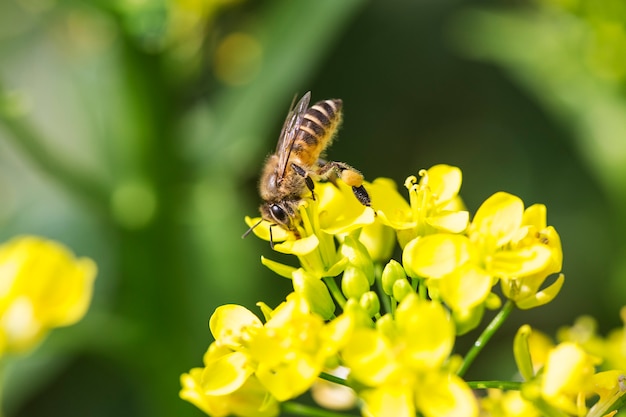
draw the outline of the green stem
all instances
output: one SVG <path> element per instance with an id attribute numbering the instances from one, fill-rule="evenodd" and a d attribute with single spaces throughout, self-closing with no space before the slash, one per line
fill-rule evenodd
<path id="1" fill-rule="evenodd" d="M 337 285 L 333 277 L 324 277 L 323 280 L 327 286 L 331 293 L 334 298 L 342 309 L 345 307 L 346 300 L 343 294 Z"/>
<path id="2" fill-rule="evenodd" d="M 336 376 L 325 372 L 321 372 L 319 376 L 320 378 L 330 382 L 334 383 L 348 387 L 350 387 L 350 386 L 345 379 Z"/>
<path id="3" fill-rule="evenodd" d="M 427 287 L 425 284 L 423 279 L 420 279 L 416 278 L 411 280 L 412 285 L 414 289 L 416 289 L 420 298 L 420 299 L 424 300 L 428 299 Z"/>
<path id="4" fill-rule="evenodd" d="M 376 286 L 377 290 L 381 303 L 381 314 L 389 313 L 390 311 L 392 314 L 395 309 L 392 305 L 392 299 L 388 296 L 385 293 L 382 286 L 382 277 L 383 265 L 378 262 L 374 264 L 374 270 Z"/>
<path id="5" fill-rule="evenodd" d="M 520 390 L 522 382 L 504 381 L 499 381 L 495 380 L 493 381 L 468 381 L 467 383 L 470 388 L 475 389 L 486 389 L 495 388 L 503 390 Z"/>
<path id="6" fill-rule="evenodd" d="M 316 417 L 345 417 L 349 415 L 335 412 L 294 402 L 286 402 L 281 404 L 282 411 L 288 413 L 301 416 Z"/>
<path id="7" fill-rule="evenodd" d="M 109 195 L 108 190 L 104 183 L 96 181 L 93 173 L 84 172 L 79 170 L 76 164 L 64 157 L 63 159 L 53 156 L 45 144 L 50 142 L 39 133 L 26 119 L 25 115 L 19 113 L 14 114 L 9 106 L 2 103 L 7 94 L 0 83 L 0 123 L 9 134 L 5 136 L 42 170 L 60 183 L 75 196 L 88 202 L 100 209 L 109 205 Z"/>
<path id="8" fill-rule="evenodd" d="M 6 358 L 3 358 L 0 362 L 0 417 L 4 417 L 5 415 L 4 393 L 4 389 L 6 384 Z"/>
<path id="9" fill-rule="evenodd" d="M 463 376 L 477 356 L 495 333 L 502 325 L 514 308 L 514 304 L 512 301 L 508 300 L 498 314 L 493 319 L 477 339 L 474 344 L 465 357 L 462 364 L 457 373 L 459 376 Z"/>

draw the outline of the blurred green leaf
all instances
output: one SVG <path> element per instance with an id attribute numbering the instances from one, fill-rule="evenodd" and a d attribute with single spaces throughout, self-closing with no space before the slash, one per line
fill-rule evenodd
<path id="1" fill-rule="evenodd" d="M 598 77 L 589 65 L 588 46 L 594 35 L 588 22 L 571 15 L 538 10 L 507 12 L 472 10 L 459 15 L 453 27 L 454 40 L 466 54 L 476 59 L 496 62 L 530 92 L 562 125 L 571 130 L 579 152 L 611 196 L 619 206 L 626 208 L 626 122 L 626 95 L 621 84 Z"/>

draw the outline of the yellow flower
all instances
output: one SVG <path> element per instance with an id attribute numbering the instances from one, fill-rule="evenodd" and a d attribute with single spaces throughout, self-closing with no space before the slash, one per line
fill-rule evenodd
<path id="1" fill-rule="evenodd" d="M 592 357 L 576 344 L 567 342 L 558 345 L 550 351 L 545 366 L 541 382 L 541 394 L 546 401 L 553 406 L 574 415 L 579 415 L 584 407 L 584 399 L 588 392 L 593 391 L 592 378 L 595 372 L 594 366 L 599 362 L 597 358 Z"/>
<path id="2" fill-rule="evenodd" d="M 350 321 L 343 319 L 325 324 L 321 317 L 310 312 L 308 305 L 303 298 L 293 294 L 274 311 L 269 321 L 248 341 L 248 353 L 257 365 L 255 374 L 272 395 L 281 402 L 297 396 L 308 390 L 324 368 L 327 361 L 334 357 L 343 341 L 349 335 Z"/>
<path id="3" fill-rule="evenodd" d="M 370 187 L 372 198 L 372 205 L 376 210 L 382 222 L 396 230 L 400 246 L 404 247 L 408 242 L 416 237 L 439 232 L 460 233 L 464 231 L 468 224 L 469 215 L 458 195 L 462 179 L 462 174 L 459 168 L 446 165 L 435 165 L 429 169 L 420 171 L 421 178 L 419 182 L 415 176 L 408 177 L 404 184 L 408 191 L 410 204 L 406 202 L 398 193 L 393 183 L 388 180 L 376 180 Z"/>
<path id="4" fill-rule="evenodd" d="M 486 300 L 494 283 L 500 278 L 504 294 L 520 308 L 532 308 L 549 302 L 557 295 L 565 279 L 561 275 L 554 283 L 541 291 L 540 287 L 548 276 L 560 270 L 562 261 L 560 240 L 554 228 L 545 225 L 545 206 L 535 205 L 525 210 L 522 201 L 517 197 L 500 191 L 487 199 L 478 210 L 465 235 L 445 233 L 438 233 L 414 239 L 407 244 L 403 252 L 403 263 L 409 276 L 430 278 L 428 285 L 439 290 L 442 298 L 455 312 L 462 313 L 477 308 Z"/>
<path id="5" fill-rule="evenodd" d="M 621 328 L 617 328 L 613 330 L 607 335 L 604 347 L 604 351 L 602 356 L 606 359 L 606 366 L 610 369 L 618 369 L 625 373 L 626 373 L 626 307 L 622 307 L 620 314 L 622 320 L 624 324 Z"/>
<path id="6" fill-rule="evenodd" d="M 417 411 L 426 416 L 477 416 L 477 407 L 472 392 L 462 379 L 445 369 L 444 364 L 451 353 L 454 341 L 454 327 L 443 307 L 437 303 L 421 300 L 414 293 L 406 296 L 398 306 L 395 316 L 386 315 L 377 321 L 376 329 L 366 327 L 356 328 L 341 354 L 346 364 L 351 370 L 351 377 L 364 387 L 359 393 L 365 404 L 364 416 L 414 416 Z"/>
<path id="7" fill-rule="evenodd" d="M 618 369 L 626 374 L 626 307 L 622 307 L 620 313 L 624 326 L 611 330 L 605 338 L 597 334 L 597 323 L 592 317 L 584 316 L 577 318 L 573 326 L 566 327 L 559 329 L 557 336 L 560 341 L 570 341 L 578 343 L 589 353 L 603 358 L 602 369 L 605 370 Z"/>
<path id="8" fill-rule="evenodd" d="M 626 376 L 623 368 L 609 369 L 616 364 L 611 362 L 610 338 L 602 339 L 596 332 L 596 322 L 591 317 L 583 316 L 576 320 L 574 326 L 559 329 L 558 338 L 563 342 L 556 346 L 544 335 L 536 331 L 530 332 L 529 326 L 521 326 L 515 341 L 514 350 L 518 366 L 532 359 L 533 370 L 520 371 L 528 382 L 524 386 L 523 393 L 540 408 L 552 407 L 569 413 L 589 417 L 599 417 L 612 415 L 615 404 L 626 392 Z M 600 397 L 591 408 L 587 411 L 588 399 L 596 395 Z M 601 363 L 607 371 L 595 373 L 595 367 Z M 525 347 L 520 335 L 526 335 L 528 342 Z M 616 356 L 624 360 L 623 349 Z M 622 349 L 624 345 L 622 338 L 619 343 Z"/>
<path id="9" fill-rule="evenodd" d="M 593 387 L 593 392 L 599 396 L 598 400 L 590 409 L 586 417 L 596 417 L 613 416 L 618 412 L 614 410 L 615 402 L 626 394 L 626 377 L 622 371 L 614 370 L 602 372 L 596 373 L 591 379 Z"/>
<path id="10" fill-rule="evenodd" d="M 544 205 L 534 205 L 525 210 L 521 199 L 508 193 L 499 192 L 487 199 L 478 210 L 469 229 L 468 236 L 478 253 L 478 261 L 491 276 L 501 279 L 504 294 L 520 308 L 530 308 L 542 305 L 552 300 L 559 292 L 564 280 L 563 275 L 544 290 L 538 290 L 547 277 L 561 269 L 562 253 L 559 237 L 554 228 L 546 226 L 546 211 Z"/>
<path id="11" fill-rule="evenodd" d="M 32 348 L 41 341 L 52 328 L 74 324 L 84 316 L 91 301 L 96 270 L 96 264 L 90 259 L 84 258 L 76 259 L 68 249 L 59 243 L 32 236 L 25 236 L 16 238 L 0 246 L 0 355 L 10 352 L 22 352 Z"/>
<path id="12" fill-rule="evenodd" d="M 192 370 L 180 378 L 183 386 L 181 398 L 190 401 L 209 414 L 219 416 L 237 412 L 237 407 L 244 407 L 249 411 L 238 415 L 265 416 L 276 415 L 275 401 L 286 401 L 307 391 L 327 364 L 332 362 L 338 350 L 350 333 L 352 323 L 347 317 L 334 320 L 328 324 L 318 315 L 311 313 L 309 306 L 302 296 L 292 292 L 286 301 L 273 310 L 261 305 L 267 320 L 265 324 L 245 307 L 232 304 L 218 307 L 210 320 L 210 328 L 215 339 L 204 358 L 205 367 Z"/>
<path id="13" fill-rule="evenodd" d="M 484 415 L 491 417 L 540 417 L 540 413 L 533 407 L 532 403 L 525 400 L 519 391 L 503 391 L 496 389 L 489 389 L 487 392 L 487 397 L 481 399 L 481 409 L 485 411 Z"/>
<path id="14" fill-rule="evenodd" d="M 254 375 L 247 378 L 240 384 L 232 389 L 224 390 L 216 390 L 211 386 L 212 378 L 219 379 L 221 374 L 212 374 L 211 370 L 221 371 L 212 367 L 224 354 L 228 354 L 228 350 L 213 343 L 204 355 L 205 368 L 194 368 L 181 376 L 181 385 L 180 398 L 190 402 L 210 416 L 217 417 L 223 417 L 234 414 L 239 416 L 260 417 L 271 417 L 279 415 L 279 407 L 277 401 L 272 398 Z"/>

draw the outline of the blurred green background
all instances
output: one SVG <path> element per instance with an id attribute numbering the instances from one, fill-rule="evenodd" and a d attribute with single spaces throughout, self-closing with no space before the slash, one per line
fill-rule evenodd
<path id="1" fill-rule="evenodd" d="M 275 306 L 291 288 L 289 282 L 270 273 L 258 262 L 261 255 L 293 262 L 272 252 L 267 243 L 252 237 L 242 241 L 243 217 L 257 213 L 256 181 L 265 156 L 272 151 L 292 97 L 312 89 L 313 101 L 335 97 L 344 99 L 344 125 L 329 157 L 356 165 L 370 180 L 383 175 L 402 183 L 405 177 L 439 162 L 459 166 L 464 172 L 463 196 L 472 212 L 492 193 L 502 190 L 521 196 L 528 205 L 539 201 L 548 205 L 548 221 L 560 232 L 564 247 L 566 284 L 554 303 L 536 310 L 516 313 L 468 378 L 509 378 L 512 372 L 511 335 L 524 322 L 550 333 L 584 313 L 596 316 L 602 333 L 619 325 L 618 310 L 626 300 L 626 2 L 618 0 L 474 1 L 446 0 L 381 1 L 345 0 L 179 0 L 74 1 L 70 0 L 4 0 L 0 2 L 0 238 L 33 232 L 68 244 L 79 255 L 92 257 L 99 265 L 95 296 L 88 316 L 78 325 L 55 331 L 32 356 L 11 360 L 5 385 L 5 404 L 8 416 L 199 416 L 203 413 L 178 398 L 179 375 L 198 365 L 211 339 L 206 322 L 217 305 L 236 302 L 253 308 L 258 299 Z M 460 339 L 457 350 L 464 353 L 475 334 Z"/>

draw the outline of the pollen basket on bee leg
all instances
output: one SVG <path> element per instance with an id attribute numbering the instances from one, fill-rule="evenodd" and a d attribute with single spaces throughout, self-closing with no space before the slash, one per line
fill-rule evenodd
<path id="1" fill-rule="evenodd" d="M 342 181 L 351 186 L 356 187 L 360 187 L 363 182 L 363 178 L 362 174 L 354 170 L 346 169 L 341 172 L 341 177 Z"/>

